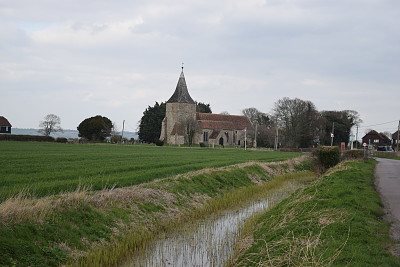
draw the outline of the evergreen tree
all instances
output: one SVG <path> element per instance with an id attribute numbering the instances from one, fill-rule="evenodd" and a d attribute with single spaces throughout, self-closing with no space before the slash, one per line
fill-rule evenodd
<path id="1" fill-rule="evenodd" d="M 153 107 L 149 106 L 143 113 L 143 115 L 139 123 L 139 128 L 138 132 L 139 140 L 143 142 L 150 143 L 154 143 L 159 140 L 161 132 L 162 122 L 165 116 L 166 106 L 163 102 L 160 105 L 157 101 Z"/>
<path id="2" fill-rule="evenodd" d="M 106 137 L 109 137 L 113 128 L 113 124 L 112 124 L 111 120 L 106 117 L 103 117 L 99 115 L 89 118 L 86 119 L 81 122 L 77 128 L 79 132 L 79 137 L 81 137 L 85 138 L 90 141 L 104 141 Z"/>
<path id="3" fill-rule="evenodd" d="M 203 113 L 212 113 L 212 111 L 210 105 L 211 104 L 207 104 L 200 102 L 196 102 L 196 112 Z"/>

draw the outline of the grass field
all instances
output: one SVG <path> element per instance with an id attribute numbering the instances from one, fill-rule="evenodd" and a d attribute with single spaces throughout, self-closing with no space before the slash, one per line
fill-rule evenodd
<path id="1" fill-rule="evenodd" d="M 22 142 L 0 142 L 0 202 L 21 192 L 39 197 L 51 195 L 56 193 L 73 191 L 82 186 L 95 190 L 112 187 L 122 187 L 150 181 L 155 179 L 210 167 L 217 167 L 250 161 L 279 161 L 298 156 L 298 153 L 290 153 L 266 151 L 245 151 L 241 149 L 216 149 L 194 148 L 161 147 L 149 146 L 129 146 L 98 144 L 90 145 Z"/>
<path id="2" fill-rule="evenodd" d="M 393 256 L 388 252 L 388 247 L 393 244 L 389 237 L 389 224 L 382 220 L 383 213 L 380 198 L 374 187 L 374 173 L 375 161 L 371 160 L 363 162 L 352 162 L 336 167 L 323 177 L 305 189 L 294 194 L 254 221 L 256 229 L 252 236 L 254 242 L 239 258 L 234 266 L 400 266 L 400 259 Z"/>

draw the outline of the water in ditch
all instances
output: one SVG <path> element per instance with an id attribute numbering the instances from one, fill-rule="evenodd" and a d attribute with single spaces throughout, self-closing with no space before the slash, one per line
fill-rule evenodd
<path id="1" fill-rule="evenodd" d="M 287 182 L 280 188 L 269 194 L 266 198 L 254 202 L 249 205 L 236 210 L 230 210 L 190 225 L 182 226 L 170 233 L 164 235 L 154 242 L 145 245 L 143 249 L 121 266 L 141 266 L 145 267 L 162 266 L 180 266 L 184 267 L 195 266 L 223 266 L 233 255 L 235 244 L 237 241 L 244 223 L 248 218 L 256 213 L 264 211 L 284 198 L 304 184 L 304 182 Z"/>

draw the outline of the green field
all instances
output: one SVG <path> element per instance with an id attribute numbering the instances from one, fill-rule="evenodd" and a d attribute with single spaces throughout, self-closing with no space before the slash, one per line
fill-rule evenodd
<path id="1" fill-rule="evenodd" d="M 292 153 L 265 151 L 245 151 L 241 149 L 216 149 L 140 146 L 95 144 L 91 145 L 23 142 L 0 142 L 0 201 L 15 195 L 22 191 L 38 197 L 76 190 L 80 186 L 85 186 L 95 190 L 112 187 L 122 187 L 147 182 L 155 179 L 210 167 L 217 167 L 250 161 L 278 161 L 296 157 L 300 153 Z"/>

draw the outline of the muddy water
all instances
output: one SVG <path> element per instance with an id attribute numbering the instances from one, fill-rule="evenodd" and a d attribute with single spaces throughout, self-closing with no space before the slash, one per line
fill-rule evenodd
<path id="1" fill-rule="evenodd" d="M 121 266 L 186 266 L 223 266 L 229 260 L 233 253 L 235 244 L 246 219 L 258 212 L 264 211 L 284 198 L 298 188 L 302 186 L 305 182 L 291 182 L 289 183 L 284 183 L 282 187 L 272 192 L 264 199 L 254 202 L 247 206 L 236 210 L 230 210 L 218 215 L 218 217 L 211 217 L 194 224 L 182 226 L 172 233 L 162 236 L 156 241 L 150 244 L 146 244 L 145 248 L 139 253 L 135 255 Z"/>

